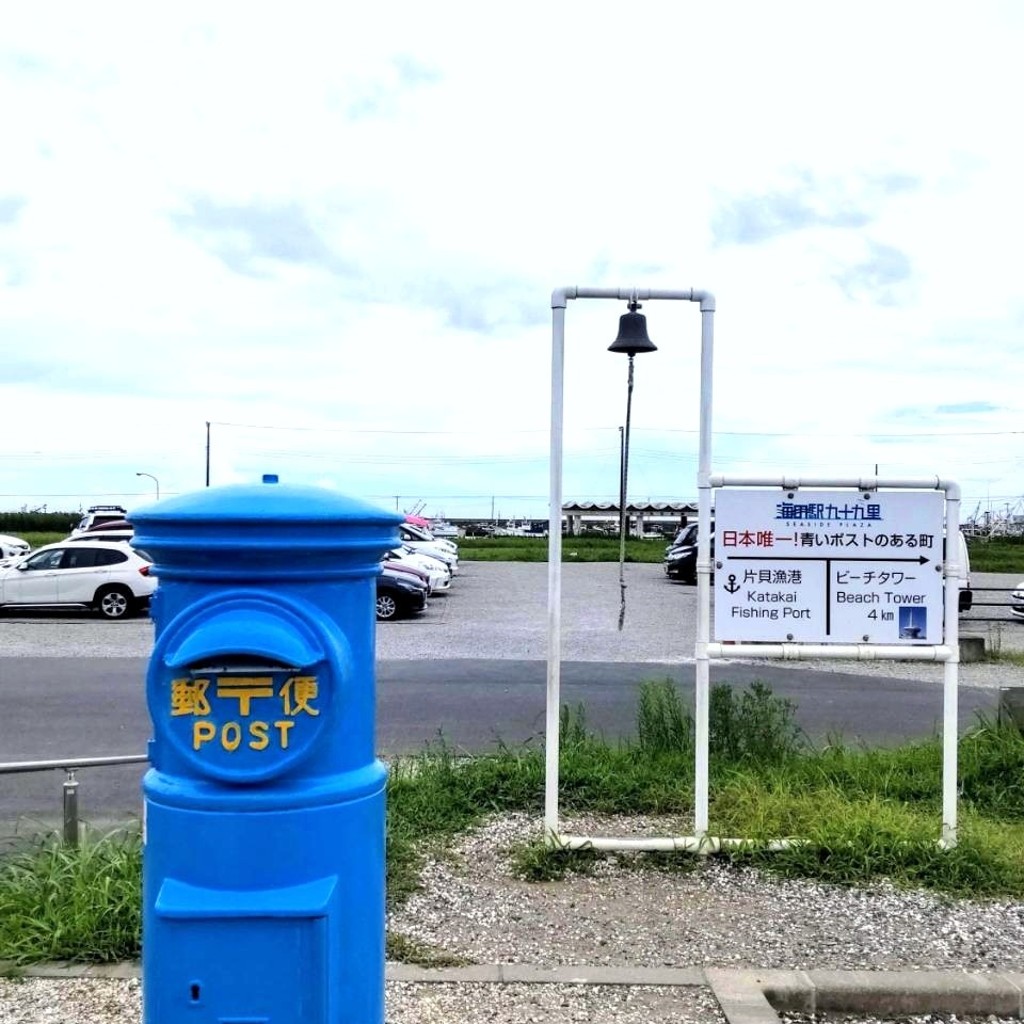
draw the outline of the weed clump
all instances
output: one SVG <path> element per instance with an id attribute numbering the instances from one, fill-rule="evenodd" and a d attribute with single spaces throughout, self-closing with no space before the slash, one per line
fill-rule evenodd
<path id="1" fill-rule="evenodd" d="M 47 838 L 31 849 L 21 851 L 0 864 L 0 958 L 18 964 L 52 960 L 107 962 L 135 959 L 139 956 L 141 928 L 141 838 L 136 834 L 112 834 L 96 838 L 88 834 L 78 848 L 66 847 L 57 838 Z"/>

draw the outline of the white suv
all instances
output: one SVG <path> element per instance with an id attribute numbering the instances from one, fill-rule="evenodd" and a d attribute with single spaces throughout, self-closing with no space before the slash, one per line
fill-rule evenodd
<path id="1" fill-rule="evenodd" d="M 0 605 L 47 607 L 76 606 L 91 608 L 107 619 L 120 619 L 131 615 L 146 606 L 157 585 L 156 577 L 150 574 L 152 563 L 129 545 L 97 542 L 61 542 L 42 547 L 0 570 Z"/>

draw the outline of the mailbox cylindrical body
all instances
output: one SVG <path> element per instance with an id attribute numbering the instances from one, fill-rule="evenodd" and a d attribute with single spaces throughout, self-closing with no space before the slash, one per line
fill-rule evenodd
<path id="1" fill-rule="evenodd" d="M 150 1024 L 219 1021 L 383 1022 L 385 770 L 375 756 L 375 589 L 381 556 L 398 542 L 400 516 L 323 489 L 282 486 L 269 476 L 262 485 L 210 489 L 164 501 L 134 513 L 135 545 L 152 556 L 160 583 L 151 607 L 157 636 L 147 678 L 147 698 L 153 723 L 150 770 L 144 778 L 145 840 L 143 895 L 144 1020 Z"/>

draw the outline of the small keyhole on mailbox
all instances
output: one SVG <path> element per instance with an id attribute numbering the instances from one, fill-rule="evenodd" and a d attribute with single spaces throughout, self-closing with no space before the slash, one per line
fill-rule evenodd
<path id="1" fill-rule="evenodd" d="M 200 986 L 197 982 L 190 985 L 190 997 L 192 1002 L 198 1002 L 200 998 Z"/>

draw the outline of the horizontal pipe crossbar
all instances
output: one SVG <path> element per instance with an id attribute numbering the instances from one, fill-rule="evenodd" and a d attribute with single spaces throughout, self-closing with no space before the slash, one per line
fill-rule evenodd
<path id="1" fill-rule="evenodd" d="M 882 488 L 940 490 L 945 491 L 951 499 L 958 499 L 960 495 L 959 483 L 937 477 L 816 477 L 758 476 L 733 476 L 722 474 L 715 474 L 710 477 L 710 487 L 775 487 L 786 490 L 795 490 L 801 488 L 853 488 L 864 491 L 873 491 Z"/>
<path id="2" fill-rule="evenodd" d="M 942 662 L 958 660 L 958 652 L 946 645 L 931 646 L 848 644 L 758 643 L 742 643 L 730 644 L 716 642 L 707 644 L 707 654 L 710 659 L 759 658 L 782 660 L 838 659 L 866 661 L 896 660 Z"/>
<path id="3" fill-rule="evenodd" d="M 51 770 L 74 770 L 87 768 L 142 763 L 147 763 L 150 759 L 145 755 L 119 755 L 104 757 L 89 757 L 53 760 L 49 761 L 39 761 L 0 763 L 0 775 Z"/>
<path id="4" fill-rule="evenodd" d="M 717 853 L 725 849 L 737 849 L 763 845 L 748 839 L 704 836 L 642 837 L 581 836 L 566 834 L 555 834 L 548 837 L 553 848 L 577 850 L 586 849 L 605 852 L 691 852 L 703 854 Z M 763 846 L 769 850 L 778 851 L 802 844 L 805 840 L 780 839 L 770 841 Z"/>
<path id="5" fill-rule="evenodd" d="M 609 299 L 621 301 L 677 300 L 698 302 L 702 311 L 715 312 L 715 300 L 713 294 L 705 290 L 691 289 L 678 290 L 642 288 L 601 288 L 581 286 L 569 286 L 553 290 L 551 301 L 552 309 L 565 308 L 568 300 L 579 299 Z"/>

